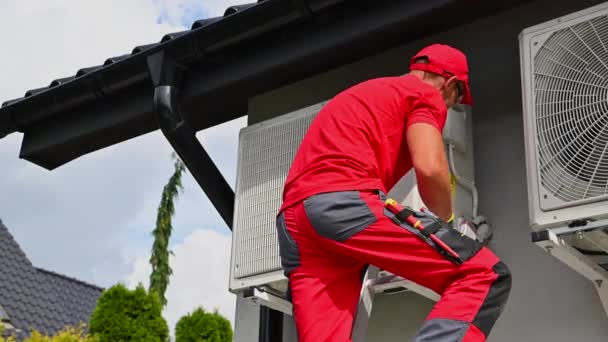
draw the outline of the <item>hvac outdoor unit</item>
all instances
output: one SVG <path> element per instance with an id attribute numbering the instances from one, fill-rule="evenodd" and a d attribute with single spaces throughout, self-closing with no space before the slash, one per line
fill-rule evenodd
<path id="1" fill-rule="evenodd" d="M 254 288 L 269 292 L 283 298 L 287 289 L 287 284 L 281 267 L 276 229 L 276 215 L 282 202 L 282 189 L 288 172 L 297 150 L 309 126 L 325 102 L 240 129 L 239 140 L 232 248 L 231 259 L 230 290 L 235 293 Z"/>
<path id="2" fill-rule="evenodd" d="M 520 36 L 520 47 L 528 187 L 530 220 L 533 242 L 549 250 L 552 254 L 595 283 L 608 311 L 608 257 L 608 235 L 605 229 L 608 225 L 608 4 L 603 4 L 523 30 Z"/>
<path id="3" fill-rule="evenodd" d="M 318 104 L 244 128 L 240 131 L 239 140 L 234 222 L 229 290 L 235 293 L 241 292 L 246 296 L 261 301 L 266 305 L 287 313 L 290 313 L 290 305 L 283 299 L 288 285 L 281 268 L 275 222 L 277 211 L 281 204 L 282 188 L 290 166 L 301 141 L 314 118 L 326 102 Z M 459 168 L 453 178 L 453 191 L 456 215 L 470 218 L 475 210 L 476 195 L 473 184 L 467 179 L 473 179 L 472 133 L 469 107 L 450 111 L 444 132 L 445 141 L 453 146 L 451 162 Z M 415 175 L 411 171 L 388 194 L 405 204 L 417 209 L 423 206 L 416 188 Z"/>

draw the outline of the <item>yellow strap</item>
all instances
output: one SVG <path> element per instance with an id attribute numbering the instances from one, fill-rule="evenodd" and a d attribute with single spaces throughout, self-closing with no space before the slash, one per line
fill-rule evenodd
<path id="1" fill-rule="evenodd" d="M 415 225 L 414 223 L 414 228 L 418 228 L 420 226 L 421 222 L 419 219 L 418 221 L 416 221 Z"/>
<path id="2" fill-rule="evenodd" d="M 455 214 L 453 213 L 452 213 L 450 218 L 448 219 L 447 223 L 451 223 L 455 218 Z"/>

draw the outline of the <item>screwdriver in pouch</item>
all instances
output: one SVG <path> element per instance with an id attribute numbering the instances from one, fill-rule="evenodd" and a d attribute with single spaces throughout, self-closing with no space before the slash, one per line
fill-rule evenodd
<path id="1" fill-rule="evenodd" d="M 459 254 L 455 251 L 433 234 L 429 234 L 429 238 L 436 244 L 452 256 L 458 259 L 460 258 Z M 385 204 L 388 209 L 394 214 L 396 215 L 404 209 L 404 207 L 393 199 L 388 199 Z M 413 215 L 409 215 L 406 219 L 408 224 L 417 229 L 421 231 L 425 229 L 420 220 L 417 220 Z"/>

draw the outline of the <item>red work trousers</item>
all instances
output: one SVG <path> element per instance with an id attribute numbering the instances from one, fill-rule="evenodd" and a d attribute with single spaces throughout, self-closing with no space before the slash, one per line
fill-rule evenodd
<path id="1" fill-rule="evenodd" d="M 509 270 L 490 250 L 446 225 L 434 234 L 462 256 L 459 260 L 449 259 L 439 247 L 426 240 L 411 227 L 397 222 L 393 214 L 384 207 L 385 194 L 375 191 L 343 191 L 316 195 L 286 209 L 277 216 L 277 224 L 282 264 L 289 281 L 295 322 L 300 342 L 351 341 L 352 325 L 361 290 L 363 273 L 370 264 L 433 290 L 441 296 L 415 337 L 413 342 L 484 342 L 502 311 L 511 289 L 511 276 Z M 416 212 L 417 216 L 426 227 L 439 220 L 428 213 Z"/>

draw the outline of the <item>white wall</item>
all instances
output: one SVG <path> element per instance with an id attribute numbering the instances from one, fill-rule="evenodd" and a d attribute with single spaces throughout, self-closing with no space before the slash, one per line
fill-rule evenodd
<path id="1" fill-rule="evenodd" d="M 439 41 L 454 45 L 467 53 L 471 68 L 472 87 L 475 103 L 474 110 L 475 171 L 480 197 L 480 213 L 488 217 L 495 228 L 495 242 L 491 247 L 510 268 L 513 274 L 513 288 L 505 312 L 496 325 L 489 342 L 534 341 L 568 342 L 573 341 L 599 342 L 608 340 L 608 321 L 593 287 L 589 282 L 535 246 L 531 244 L 528 221 L 520 80 L 518 34 L 525 27 L 599 3 L 598 1 L 538 0 L 528 5 L 475 22 L 407 46 L 394 49 L 385 53 L 270 93 L 252 100 L 249 116 L 250 124 L 326 99 L 345 87 L 371 77 L 405 73 L 410 56 L 425 44 Z M 378 296 L 370 329 L 370 341 L 406 341 L 420 324 L 420 320 L 430 309 L 432 303 L 412 294 Z M 296 341 L 292 322 L 287 317 L 285 327 L 285 341 Z M 257 326 L 258 322 L 251 314 L 241 320 L 240 327 L 246 326 L 248 321 Z M 246 336 L 237 332 L 237 341 L 257 341 L 257 336 Z"/>
<path id="2" fill-rule="evenodd" d="M 241 294 L 236 297 L 236 305 L 237 309 L 235 313 L 235 327 L 233 339 L 236 342 L 258 342 L 259 334 L 259 305 L 255 305 L 249 300 L 244 299 Z"/>

